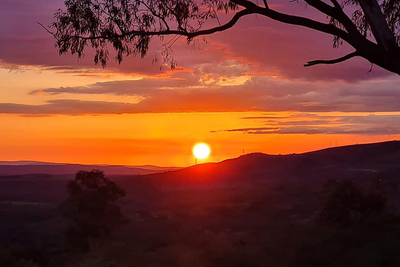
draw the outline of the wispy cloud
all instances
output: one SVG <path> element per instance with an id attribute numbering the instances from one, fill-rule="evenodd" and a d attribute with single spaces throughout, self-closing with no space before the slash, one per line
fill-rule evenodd
<path id="1" fill-rule="evenodd" d="M 139 103 L 130 103 L 135 107 L 134 112 L 197 112 L 230 111 L 263 111 L 267 112 L 284 111 L 315 112 L 329 112 L 333 111 L 352 112 L 389 112 L 400 111 L 400 92 L 395 85 L 396 81 L 390 79 L 373 82 L 367 81 L 354 85 L 343 82 L 328 83 L 322 84 L 310 82 L 296 82 L 277 80 L 270 76 L 251 76 L 234 84 L 229 83 L 223 84 L 224 78 L 228 76 L 232 78 L 241 77 L 239 72 L 232 71 L 224 76 L 218 76 L 211 82 L 203 81 L 209 72 L 197 70 L 198 71 L 177 73 L 168 78 L 146 78 L 138 80 L 132 80 L 105 82 L 100 82 L 86 86 L 50 88 L 35 90 L 29 93 L 33 95 L 43 94 L 55 97 L 76 96 L 84 94 L 93 95 L 94 100 L 97 95 L 104 95 L 135 96 L 139 98 Z M 273 116 L 260 116 L 252 119 L 278 119 Z M 392 90 L 390 96 L 386 94 L 372 93 L 382 91 Z M 316 124 L 320 121 L 309 121 L 309 123 Z M 237 68 L 234 65 L 225 68 Z M 370 89 L 370 94 L 363 94 Z M 107 108 L 103 112 L 107 115 Z M 350 86 L 355 90 L 349 90 Z M 33 105 L 32 110 L 36 110 Z"/>
<path id="2" fill-rule="evenodd" d="M 286 117 L 274 117 L 270 116 L 248 117 L 242 118 L 247 120 L 251 119 L 259 121 L 266 126 L 258 127 L 240 128 L 212 131 L 213 133 L 224 132 L 239 132 L 247 134 L 346 134 L 369 135 L 377 135 L 400 134 L 400 115 L 390 115 L 386 114 L 382 115 L 334 115 L 313 114 L 305 113 L 296 113 Z"/>
<path id="3" fill-rule="evenodd" d="M 400 126 L 396 127 L 370 127 L 364 128 L 359 126 L 355 126 L 325 127 L 304 126 L 302 127 L 290 126 L 285 128 L 269 127 L 264 127 L 246 128 L 225 130 L 225 132 L 240 132 L 248 134 L 346 134 L 369 135 L 377 135 L 396 134 L 400 134 Z"/>

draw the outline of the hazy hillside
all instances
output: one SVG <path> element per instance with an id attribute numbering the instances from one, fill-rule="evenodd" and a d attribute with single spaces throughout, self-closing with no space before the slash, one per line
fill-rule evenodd
<path id="1" fill-rule="evenodd" d="M 161 182 L 194 183 L 210 181 L 228 181 L 232 179 L 249 180 L 253 180 L 302 179 L 322 179 L 335 178 L 338 176 L 346 176 L 351 177 L 356 175 L 360 172 L 373 173 L 392 171 L 396 169 L 400 169 L 400 141 L 392 141 L 388 142 L 345 146 L 325 149 L 317 151 L 300 154 L 280 155 L 270 155 L 259 153 L 244 155 L 234 159 L 230 159 L 219 163 L 211 163 L 198 165 L 183 169 L 164 173 L 153 174 L 145 177 L 151 177 L 155 183 Z"/>
<path id="2" fill-rule="evenodd" d="M 150 187 L 156 190 L 170 190 L 181 187 L 210 188 L 225 186 L 233 187 L 272 186 L 300 186 L 312 183 L 320 184 L 330 179 L 353 179 L 373 177 L 377 175 L 388 178 L 385 181 L 393 183 L 400 171 L 400 141 L 387 142 L 331 148 L 302 154 L 280 155 L 268 155 L 260 153 L 250 154 L 218 163 L 202 164 L 174 171 L 166 171 L 156 166 L 153 170 L 121 166 L 81 165 L 28 165 L 14 166 L 6 165 L 0 166 L 0 200 L 12 201 L 16 199 L 26 201 L 56 201 L 64 198 L 66 181 L 73 178 L 75 173 L 79 170 L 102 169 L 108 177 L 115 179 L 133 194 L 137 194 L 137 189 L 145 187 L 147 192 Z"/>
<path id="3" fill-rule="evenodd" d="M 389 142 L 346 146 L 330 148 L 317 151 L 300 154 L 280 155 L 270 155 L 259 153 L 247 154 L 234 159 L 225 160 L 219 163 L 210 163 L 193 166 L 187 168 L 169 167 L 162 167 L 150 165 L 137 166 L 103 165 L 88 165 L 25 161 L 8 162 L 4 161 L 0 162 L 0 175 L 16 175 L 39 174 L 59 175 L 74 174 L 80 170 L 102 169 L 107 175 L 148 175 L 162 179 L 174 177 L 178 179 L 183 179 L 190 176 L 190 180 L 203 179 L 212 179 L 233 178 L 237 177 L 244 178 L 254 175 L 258 176 L 264 174 L 279 174 L 292 175 L 292 172 L 301 172 L 305 170 L 319 170 L 326 169 L 345 170 L 383 171 L 397 168 L 397 165 L 400 161 L 400 141 L 391 141 Z"/>
<path id="4" fill-rule="evenodd" d="M 106 174 L 111 175 L 143 175 L 166 171 L 180 169 L 175 167 L 161 167 L 149 165 L 137 167 L 133 166 L 107 165 L 92 165 L 70 164 L 57 163 L 37 162 L 26 161 L 8 162 L 4 161 L 0 163 L 0 176 L 11 175 L 45 174 L 55 175 L 59 175 L 74 174 L 78 171 L 81 170 L 89 171 L 94 169 L 98 169 L 103 170 Z"/>

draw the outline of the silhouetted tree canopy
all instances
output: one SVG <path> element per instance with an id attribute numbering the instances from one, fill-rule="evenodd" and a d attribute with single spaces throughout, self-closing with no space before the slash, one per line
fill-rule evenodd
<path id="1" fill-rule="evenodd" d="M 379 218 L 387 212 L 387 199 L 380 180 L 376 179 L 369 190 L 362 190 L 362 188 L 354 182 L 346 180 L 342 181 L 335 181 L 330 184 L 330 192 L 322 210 L 319 215 L 320 222 L 328 224 L 339 225 L 349 225 L 357 223 L 367 223 L 373 220 L 379 220 Z"/>
<path id="2" fill-rule="evenodd" d="M 89 250 L 89 238 L 95 238 L 109 233 L 112 228 L 124 222 L 125 220 L 116 201 L 125 195 L 124 190 L 120 188 L 117 184 L 105 177 L 103 172 L 98 170 L 89 171 L 79 171 L 76 175 L 75 180 L 69 182 L 67 186 L 69 197 L 61 206 L 64 216 L 69 219 L 72 223 L 70 227 L 67 231 L 67 241 L 72 245 L 77 245 L 83 250 Z"/>
<path id="3" fill-rule="evenodd" d="M 49 32 L 53 34 L 56 40 L 56 46 L 61 54 L 68 51 L 82 58 L 85 47 L 90 46 L 95 50 L 94 60 L 96 64 L 100 62 L 104 67 L 109 59 L 109 43 L 116 51 L 116 60 L 120 63 L 124 56 L 132 55 L 144 57 L 148 51 L 150 42 L 153 37 L 163 38 L 168 35 L 175 36 L 163 46 L 165 59 L 174 69 L 176 63 L 171 56 L 169 52 L 176 36 L 186 36 L 188 44 L 197 36 L 207 35 L 226 30 L 234 26 L 239 19 L 245 16 L 257 14 L 283 23 L 301 26 L 332 35 L 333 39 L 333 46 L 336 47 L 345 42 L 354 48 L 354 52 L 337 59 L 309 61 L 305 66 L 310 66 L 320 64 L 334 64 L 359 56 L 389 71 L 400 74 L 400 0 L 286 0 L 290 2 L 298 2 L 303 1 L 328 17 L 328 21 L 324 23 L 308 18 L 278 12 L 268 5 L 268 0 L 259 1 L 253 0 L 117 0 L 65 0 L 66 10 L 59 10 L 54 14 L 55 22 L 51 24 Z M 219 24 L 218 15 L 220 11 L 232 14 L 230 21 L 224 24 Z M 217 26 L 213 27 L 206 21 L 214 21 Z"/>

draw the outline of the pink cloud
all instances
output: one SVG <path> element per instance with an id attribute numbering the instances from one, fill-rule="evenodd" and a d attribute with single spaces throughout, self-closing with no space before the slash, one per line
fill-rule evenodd
<path id="1" fill-rule="evenodd" d="M 44 115 L 64 114 L 68 115 L 91 114 L 153 113 L 190 112 L 264 111 L 330 112 L 328 111 L 359 112 L 399 111 L 400 92 L 395 93 L 396 83 L 390 80 L 372 81 L 366 81 L 355 84 L 343 82 L 326 83 L 324 87 L 314 82 L 286 82 L 256 75 L 242 84 L 221 86 L 214 84 L 205 84 L 200 81 L 202 74 L 188 73 L 181 73 L 179 79 L 145 79 L 133 81 L 120 81 L 96 83 L 88 86 L 49 88 L 33 91 L 32 94 L 48 94 L 54 98 L 43 105 L 24 105 L 9 103 L 0 103 L 0 113 Z M 65 94 L 78 96 L 83 94 L 92 95 L 95 100 L 97 95 L 126 95 L 137 96 L 140 102 L 136 103 L 130 103 L 95 101 L 80 101 L 63 98 Z M 379 94 L 380 91 L 390 90 L 391 87 L 394 91 L 390 94 Z M 369 90 L 370 94 L 363 94 Z"/>

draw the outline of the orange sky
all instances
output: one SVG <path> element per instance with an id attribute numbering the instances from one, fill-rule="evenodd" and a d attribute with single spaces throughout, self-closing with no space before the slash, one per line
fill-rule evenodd
<path id="1" fill-rule="evenodd" d="M 274 154 L 297 153 L 339 145 L 383 141 L 400 137 L 400 90 L 398 77 L 376 67 L 369 74 L 370 64 L 361 59 L 354 59 L 339 65 L 305 68 L 301 65 L 311 59 L 335 57 L 349 50 L 346 46 L 333 50 L 330 36 L 321 35 L 308 30 L 279 24 L 263 18 L 245 17 L 234 29 L 207 37 L 207 43 L 200 40 L 193 46 L 187 46 L 185 40 L 176 43 L 174 50 L 179 66 L 174 72 L 151 62 L 157 50 L 157 42 L 150 47 L 149 55 L 143 59 L 128 57 L 119 65 L 112 61 L 105 69 L 94 65 L 90 51 L 84 59 L 77 61 L 75 57 L 67 55 L 60 57 L 54 47 L 52 38 L 37 25 L 35 21 L 51 22 L 54 9 L 62 6 L 62 1 L 37 0 L 34 4 L 19 0 L 5 0 L 0 3 L 0 25 L 9 25 L 0 29 L 0 160 L 33 160 L 54 162 L 175 166 L 187 166 L 193 164 L 192 147 L 196 142 L 207 142 L 213 151 L 207 161 L 218 161 L 239 156 L 243 153 L 262 152 Z M 278 7 L 311 16 L 316 14 L 290 3 Z"/>
<path id="2" fill-rule="evenodd" d="M 55 116 L 30 117 L 15 115 L 0 115 L 4 130 L 0 132 L 1 160 L 35 160 L 52 162 L 118 164 L 136 165 L 153 164 L 164 166 L 187 166 L 193 164 L 192 147 L 196 142 L 206 142 L 211 146 L 212 152 L 209 158 L 199 162 L 218 161 L 239 156 L 243 153 L 262 152 L 274 154 L 297 153 L 338 145 L 382 141 L 386 141 L 389 136 L 383 135 L 307 134 L 251 134 L 240 132 L 217 132 L 226 129 L 232 129 L 240 127 L 257 127 L 259 123 L 242 118 L 264 115 L 258 112 L 228 112 L 226 113 L 186 113 L 164 114 L 109 115 Z M 284 112 L 277 112 L 273 116 L 288 115 Z M 399 138 L 395 134 L 390 139 Z"/>

